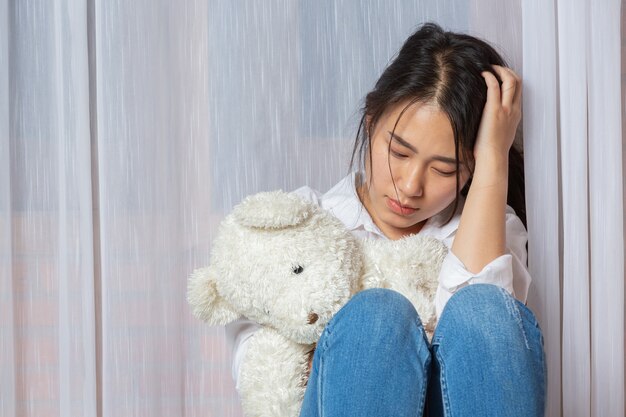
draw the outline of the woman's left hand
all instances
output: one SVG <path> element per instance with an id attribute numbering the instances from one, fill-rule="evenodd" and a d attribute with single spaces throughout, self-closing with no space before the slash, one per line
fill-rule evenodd
<path id="1" fill-rule="evenodd" d="M 494 70 L 502 80 L 501 88 L 496 77 L 491 73 L 486 71 L 482 73 L 488 88 L 487 99 L 483 112 L 474 149 L 474 157 L 477 164 L 484 154 L 486 155 L 505 157 L 508 162 L 508 154 L 514 140 L 517 127 L 521 119 L 521 107 L 522 85 L 521 79 L 514 71 L 509 68 L 493 65 Z"/>

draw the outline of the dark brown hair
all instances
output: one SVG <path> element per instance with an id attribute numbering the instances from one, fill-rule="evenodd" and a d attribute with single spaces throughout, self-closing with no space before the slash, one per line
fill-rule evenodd
<path id="1" fill-rule="evenodd" d="M 371 136 L 378 121 L 391 106 L 408 101 L 395 123 L 394 130 L 406 109 L 416 102 L 435 104 L 448 116 L 453 130 L 455 146 L 456 170 L 456 196 L 453 209 L 445 224 L 450 221 L 458 206 L 459 195 L 467 196 L 473 174 L 473 150 L 487 95 L 487 87 L 481 73 L 488 70 L 501 82 L 491 65 L 508 66 L 502 57 L 486 41 L 467 35 L 445 31 L 435 23 L 426 23 L 409 36 L 393 61 L 387 66 L 372 90 L 366 96 L 350 162 L 350 170 L 354 168 L 355 157 L 358 157 L 359 166 L 363 168 L 365 155 L 369 154 L 371 167 Z M 510 148 L 507 204 L 511 206 L 526 227 L 523 155 L 514 145 Z M 460 153 L 470 169 L 470 179 L 460 191 L 459 167 Z"/>

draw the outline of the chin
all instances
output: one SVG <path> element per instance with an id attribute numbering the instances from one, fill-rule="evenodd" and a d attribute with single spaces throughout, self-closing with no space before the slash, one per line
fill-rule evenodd
<path id="1" fill-rule="evenodd" d="M 389 225 L 395 228 L 400 229 L 408 229 L 415 226 L 419 223 L 423 222 L 426 219 L 418 218 L 414 218 L 416 219 L 410 218 L 402 217 L 392 212 L 391 212 L 389 217 L 386 222 Z"/>

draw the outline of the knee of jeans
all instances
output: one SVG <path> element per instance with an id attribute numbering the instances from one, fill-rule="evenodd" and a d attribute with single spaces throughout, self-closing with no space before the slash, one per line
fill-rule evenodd
<path id="1" fill-rule="evenodd" d="M 466 325 L 476 324 L 482 327 L 487 326 L 497 321 L 511 317 L 518 318 L 519 314 L 514 297 L 504 288 L 491 284 L 484 284 L 480 283 L 469 285 L 458 290 L 447 302 L 442 313 L 438 327 L 445 320 L 449 319 L 457 322 L 464 321 Z"/>
<path id="2" fill-rule="evenodd" d="M 460 302 L 467 301 L 467 299 L 475 300 L 476 298 L 487 299 L 501 299 L 503 290 L 510 295 L 505 289 L 493 284 L 477 283 L 475 284 L 471 284 L 461 288 L 453 294 L 449 301 Z"/>
<path id="3" fill-rule="evenodd" d="M 475 337 L 478 343 L 502 345 L 506 344 L 523 343 L 527 349 L 531 349 L 534 342 L 539 341 L 543 345 L 543 336 L 536 320 L 532 312 L 516 299 L 504 288 L 491 284 L 472 284 L 460 289 L 448 300 L 439 320 L 433 340 L 437 343 L 444 339 L 448 340 L 447 344 L 455 340 L 463 342 Z M 445 336 L 452 333 L 452 337 Z M 460 333 L 463 337 L 458 337 Z"/>
<path id="4" fill-rule="evenodd" d="M 336 314 L 347 315 L 360 318 L 358 319 L 367 324 L 377 327 L 381 325 L 388 326 L 405 326 L 408 324 L 417 323 L 421 325 L 421 321 L 417 312 L 411 302 L 403 295 L 396 291 L 382 288 L 374 288 L 361 291 L 352 297 L 352 299 Z"/>

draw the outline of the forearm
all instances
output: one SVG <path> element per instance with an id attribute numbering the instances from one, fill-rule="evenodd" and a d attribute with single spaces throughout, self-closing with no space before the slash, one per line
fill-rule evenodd
<path id="1" fill-rule="evenodd" d="M 505 225 L 505 216 L 507 199 L 508 179 L 508 155 L 483 155 L 477 162 L 472 182 L 466 199 L 458 229 L 451 250 L 470 272 L 478 273 L 489 263 L 505 253 L 506 242 Z"/>

